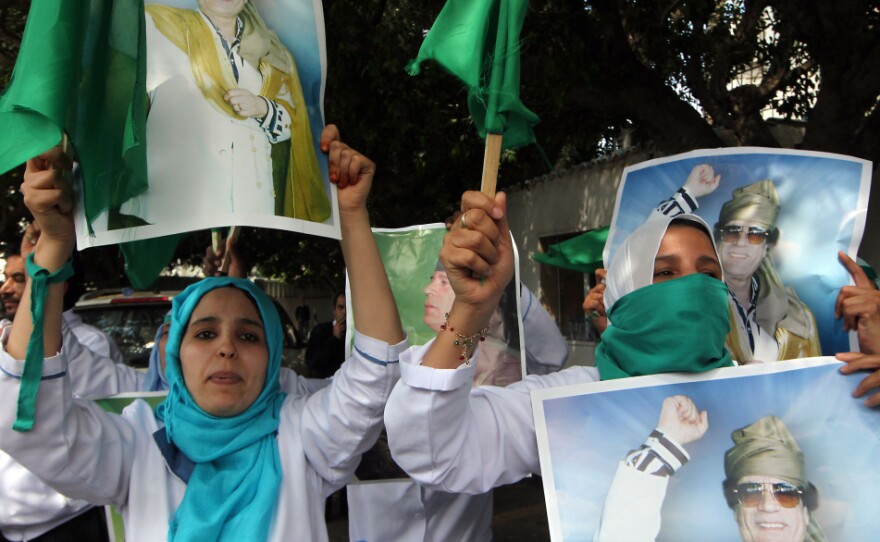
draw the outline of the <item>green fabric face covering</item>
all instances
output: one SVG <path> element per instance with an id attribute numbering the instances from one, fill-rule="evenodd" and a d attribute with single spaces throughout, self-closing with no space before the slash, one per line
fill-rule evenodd
<path id="1" fill-rule="evenodd" d="M 701 372 L 734 364 L 724 344 L 730 329 L 727 296 L 727 289 L 721 281 L 702 274 L 693 274 L 685 277 L 640 288 L 620 298 L 607 313 L 612 324 L 604 333 L 600 344 L 596 351 L 596 358 L 601 380 L 670 372 Z"/>

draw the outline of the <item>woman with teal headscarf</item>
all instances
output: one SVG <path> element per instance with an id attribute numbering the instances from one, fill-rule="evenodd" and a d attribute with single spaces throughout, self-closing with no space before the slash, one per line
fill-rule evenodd
<path id="1" fill-rule="evenodd" d="M 55 150 L 30 162 L 22 189 L 27 203 L 43 232 L 28 271 L 32 277 L 5 349 L 0 354 L 0 447 L 60 492 L 98 504 L 114 504 L 124 516 L 127 540 L 327 540 L 323 500 L 350 479 L 362 453 L 372 445 L 379 434 L 385 401 L 398 375 L 396 360 L 405 343 L 396 308 L 369 225 L 365 203 L 374 171 L 373 163 L 338 141 L 338 132 L 331 125 L 321 143 L 330 156 L 331 179 L 338 183 L 342 247 L 350 278 L 353 306 L 359 329 L 354 334 L 354 356 L 344 364 L 330 385 L 311 394 L 284 394 L 280 384 L 281 323 L 271 300 L 249 280 L 227 277 L 209 278 L 191 286 L 174 299 L 166 356 L 167 399 L 154 412 L 145 401 L 136 401 L 119 416 L 108 413 L 91 401 L 75 400 L 70 393 L 64 354 L 60 352 L 61 282 L 75 239 L 66 193 L 53 188 L 63 180 L 60 168 L 52 168 Z M 49 355 L 31 356 L 35 344 Z"/>
<path id="2" fill-rule="evenodd" d="M 489 386 L 471 390 L 469 384 L 473 368 L 460 358 L 473 354 L 474 348 L 461 338 L 478 337 L 512 272 L 512 247 L 505 217 L 506 199 L 502 193 L 493 200 L 480 193 L 466 192 L 461 204 L 465 212 L 446 239 L 440 255 L 457 295 L 446 325 L 433 342 L 408 352 L 401 359 L 402 378 L 389 399 L 385 420 L 393 459 L 421 485 L 450 492 L 482 493 L 532 474 L 541 474 L 530 391 L 631 375 L 679 371 L 701 371 L 732 364 L 723 346 L 728 329 L 727 301 L 718 257 L 708 226 L 697 216 L 661 217 L 640 226 L 623 244 L 608 267 L 607 305 L 610 325 L 596 354 L 598 367 L 575 366 L 549 375 L 531 376 L 504 388 Z"/>

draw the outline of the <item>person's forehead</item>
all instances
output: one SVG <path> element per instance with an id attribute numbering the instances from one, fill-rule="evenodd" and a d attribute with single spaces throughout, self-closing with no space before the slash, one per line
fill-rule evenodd
<path id="1" fill-rule="evenodd" d="M 667 230 L 662 240 L 657 256 L 661 256 L 664 252 L 671 251 L 678 251 L 685 249 L 692 251 L 697 251 L 706 255 L 711 255 L 714 259 L 715 251 L 712 242 L 706 231 L 701 228 L 687 225 L 673 223 Z"/>
<path id="2" fill-rule="evenodd" d="M 249 296 L 243 291 L 234 287 L 223 287 L 214 289 L 204 294 L 199 300 L 192 312 L 191 320 L 197 317 L 202 317 L 207 315 L 228 316 L 240 317 L 245 316 L 259 320 L 260 316 L 256 306 Z M 233 316 L 219 309 L 230 304 L 234 305 L 237 312 Z"/>
<path id="3" fill-rule="evenodd" d="M 13 275 L 22 274 L 24 273 L 24 260 L 19 256 L 10 256 L 6 258 L 6 267 L 3 268 L 3 274 L 8 278 Z"/>
<path id="4" fill-rule="evenodd" d="M 22 272 L 24 272 L 24 260 L 20 256 L 16 255 L 11 255 L 6 258 L 6 262 L 5 266 L 4 271 L 7 274 Z"/>

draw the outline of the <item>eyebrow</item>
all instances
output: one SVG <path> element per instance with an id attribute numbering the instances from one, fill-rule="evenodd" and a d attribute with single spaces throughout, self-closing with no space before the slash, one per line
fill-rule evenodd
<path id="1" fill-rule="evenodd" d="M 220 318 L 215 316 L 207 316 L 190 322 L 190 326 L 199 324 L 204 323 L 215 323 L 220 321 Z M 236 322 L 250 325 L 258 327 L 262 329 L 263 327 L 262 322 L 254 320 L 250 318 L 237 318 Z"/>
<path id="2" fill-rule="evenodd" d="M 680 255 L 672 254 L 667 255 L 658 255 L 655 259 L 655 265 L 658 263 L 678 263 L 681 259 Z M 717 258 L 706 255 L 700 255 L 697 260 L 698 265 L 710 263 L 717 265 L 720 267 L 721 265 Z"/>
<path id="3" fill-rule="evenodd" d="M 236 320 L 240 323 L 251 325 L 258 327 L 262 329 L 264 327 L 263 326 L 262 322 L 248 318 L 240 318 Z"/>
<path id="4" fill-rule="evenodd" d="M 705 256 L 700 256 L 697 261 L 699 265 L 700 264 L 711 263 L 717 265 L 721 268 L 721 265 L 718 259 L 714 257 L 703 255 Z"/>
<path id="5" fill-rule="evenodd" d="M 656 256 L 654 261 L 655 265 L 659 262 L 662 263 L 667 263 L 676 262 L 680 260 L 680 256 L 673 254 L 669 255 L 660 255 Z"/>

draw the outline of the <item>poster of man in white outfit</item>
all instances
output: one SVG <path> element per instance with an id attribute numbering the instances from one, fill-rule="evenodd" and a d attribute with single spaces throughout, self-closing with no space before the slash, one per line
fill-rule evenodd
<path id="1" fill-rule="evenodd" d="M 79 228 L 79 248 L 144 239 L 207 228 L 240 225 L 284 229 L 338 238 L 335 191 L 329 182 L 326 160 L 318 147 L 323 123 L 323 88 L 326 70 L 322 6 L 317 0 L 148 0 L 145 7 L 147 119 L 147 190 L 103 214 L 92 224 L 93 232 Z"/>

